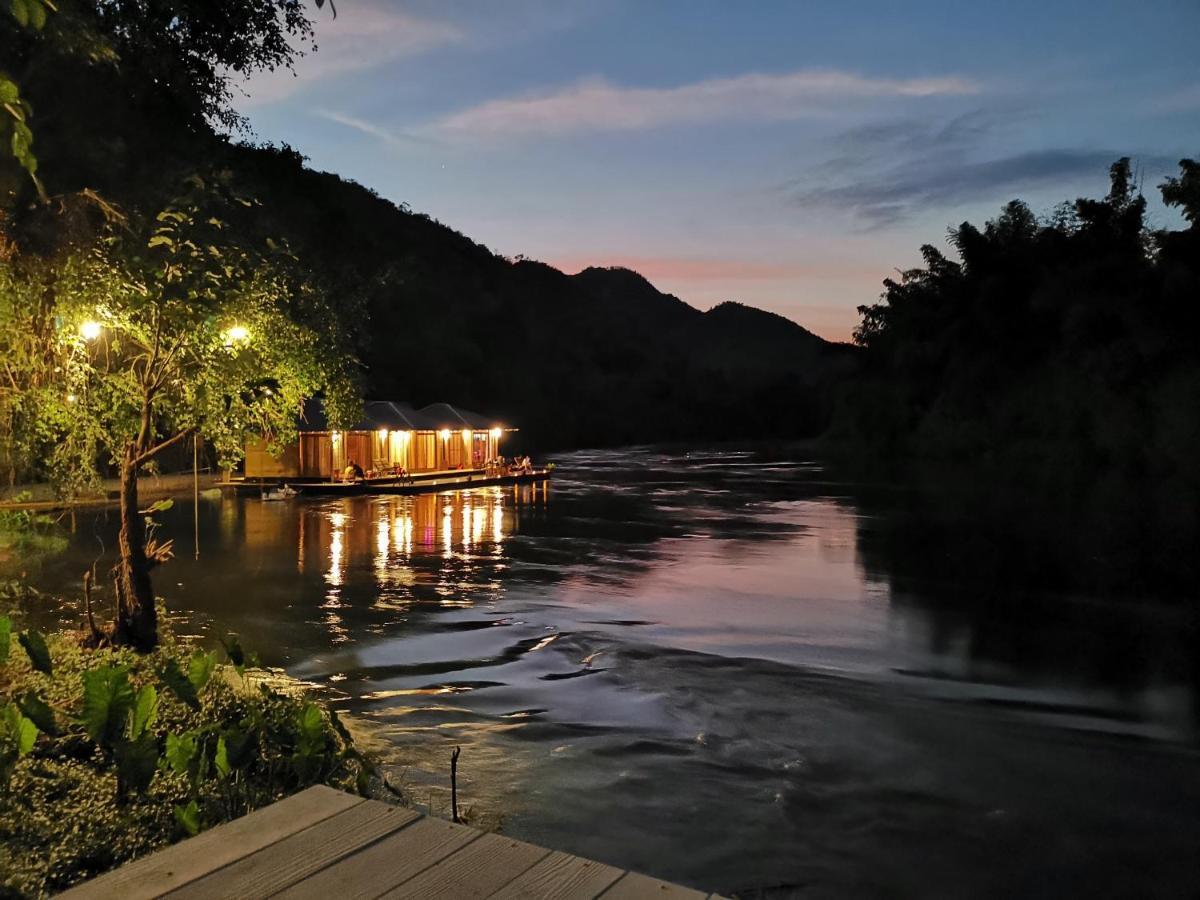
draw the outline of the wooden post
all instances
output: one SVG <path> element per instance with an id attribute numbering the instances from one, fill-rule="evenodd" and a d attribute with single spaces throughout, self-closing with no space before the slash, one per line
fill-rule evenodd
<path id="1" fill-rule="evenodd" d="M 459 757 L 461 753 L 461 747 L 456 746 L 453 751 L 451 757 L 451 791 L 452 821 L 456 823 L 461 823 L 457 799 L 457 765 Z"/>
<path id="2" fill-rule="evenodd" d="M 197 432 L 193 436 L 193 478 L 194 544 L 195 559 L 200 559 L 199 534 L 199 490 L 198 467 L 198 446 L 199 436 Z"/>

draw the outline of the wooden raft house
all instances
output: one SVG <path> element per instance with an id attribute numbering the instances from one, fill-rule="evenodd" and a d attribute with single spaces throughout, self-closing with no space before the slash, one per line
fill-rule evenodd
<path id="1" fill-rule="evenodd" d="M 304 493 L 414 493 L 431 490 L 545 479 L 549 470 L 519 467 L 503 462 L 500 451 L 504 436 L 517 430 L 490 417 L 446 403 L 434 403 L 417 410 L 403 402 L 377 400 L 365 402 L 363 418 L 349 430 L 331 430 L 321 401 L 306 401 L 299 424 L 299 440 L 274 456 L 263 438 L 248 440 L 245 446 L 244 478 L 230 486 L 257 490 L 268 484 L 287 484 Z M 361 469 L 364 477 L 348 482 L 343 473 L 353 463 Z"/>

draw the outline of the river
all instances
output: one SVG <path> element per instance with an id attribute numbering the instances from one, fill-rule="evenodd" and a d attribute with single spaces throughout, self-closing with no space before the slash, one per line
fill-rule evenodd
<path id="1" fill-rule="evenodd" d="M 354 718 L 362 741 L 417 803 L 446 815 L 449 751 L 462 746 L 460 794 L 473 822 L 531 841 L 723 893 L 759 891 L 768 897 L 1194 896 L 1200 888 L 1200 757 L 1197 753 L 1197 644 L 1194 612 L 1170 577 L 1181 569 L 1155 547 L 1192 538 L 1169 520 L 1158 535 L 1140 523 L 1071 522 L 1065 513 L 1004 510 L 1005 530 L 962 495 L 853 480 L 812 459 L 803 448 L 585 451 L 559 455 L 549 486 L 483 489 L 443 495 L 279 501 L 206 497 L 200 503 L 199 560 L 194 557 L 191 504 L 183 501 L 159 517 L 178 557 L 155 575 L 180 630 L 210 639 L 235 632 L 263 661 L 313 685 Z M 30 574 L 35 585 L 78 595 L 79 573 L 115 543 L 112 515 L 78 514 L 69 549 Z M 1165 573 L 1133 601 L 1108 588 L 1141 584 L 1145 565 Z"/>

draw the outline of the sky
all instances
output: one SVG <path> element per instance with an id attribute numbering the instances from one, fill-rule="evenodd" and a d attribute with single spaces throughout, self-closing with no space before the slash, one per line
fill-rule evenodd
<path id="1" fill-rule="evenodd" d="M 1045 214 L 1063 200 L 1105 193 L 1109 163 L 1131 155 L 1144 179 L 1153 224 L 1178 228 L 1179 218 L 1157 202 L 1157 186 L 1182 158 L 1200 156 L 1200 0 L 940 2 L 747 2 L 696 0 L 337 0 L 337 16 L 314 10 L 317 49 L 298 60 L 294 72 L 261 73 L 240 84 L 236 107 L 249 118 L 254 140 L 288 144 L 309 158 L 309 165 L 350 178 L 442 222 L 505 256 L 524 255 L 573 273 L 591 265 L 630 267 L 701 310 L 731 299 L 774 311 L 831 340 L 847 340 L 859 318 L 855 308 L 878 300 L 883 279 L 919 263 L 922 243 L 945 247 L 946 228 L 965 220 L 983 222 L 1014 197 Z"/>

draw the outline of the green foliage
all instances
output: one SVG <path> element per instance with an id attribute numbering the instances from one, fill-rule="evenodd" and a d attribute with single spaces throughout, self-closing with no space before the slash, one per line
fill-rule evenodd
<path id="1" fill-rule="evenodd" d="M 253 683 L 253 674 L 219 676 L 215 656 L 168 636 L 159 649 L 151 653 L 82 650 L 71 636 L 51 635 L 47 641 L 55 663 L 52 676 L 39 672 L 23 656 L 9 659 L 0 681 L 0 833 L 0 894 L 38 895 L 59 890 L 179 838 L 252 810 L 316 782 L 365 791 L 371 768 L 354 749 L 347 731 L 319 706 L 279 689 Z"/>
<path id="2" fill-rule="evenodd" d="M 205 687 L 215 669 L 217 663 L 215 654 L 196 650 L 190 658 L 187 678 L 195 691 L 199 692 Z"/>
<path id="3" fill-rule="evenodd" d="M 110 747 L 120 738 L 126 727 L 126 721 L 135 704 L 135 698 L 126 667 L 114 665 L 104 665 L 83 673 L 83 704 L 81 720 L 89 736 L 101 746 Z"/>
<path id="4" fill-rule="evenodd" d="M 6 662 L 10 653 L 12 624 L 10 617 L 5 616 L 0 616 L 0 664 Z"/>
<path id="5" fill-rule="evenodd" d="M 67 539 L 56 518 L 44 513 L 18 508 L 0 508 L 0 566 L 7 557 L 19 561 L 23 570 L 41 559 L 61 551 L 66 545 Z M 5 444 L 13 437 L 0 427 L 0 467 L 5 456 Z M 18 503 L 28 499 L 28 492 L 21 492 L 11 499 Z M 4 403 L 0 398 L 0 410 Z"/>
<path id="6" fill-rule="evenodd" d="M 44 636 L 36 630 L 25 630 L 18 637 L 18 641 L 26 651 L 31 664 L 35 669 L 48 675 L 52 673 L 52 660 Z"/>
<path id="7" fill-rule="evenodd" d="M 173 658 L 168 658 L 159 674 L 160 682 L 180 700 L 195 710 L 199 709 L 198 689 L 188 676 L 184 674 L 178 662 Z"/>
<path id="8" fill-rule="evenodd" d="M 27 691 L 16 703 L 22 714 L 37 726 L 40 731 L 52 736 L 58 736 L 61 732 L 58 726 L 53 709 L 33 691 Z"/>
<path id="9" fill-rule="evenodd" d="M 184 806 L 175 806 L 173 810 L 176 821 L 187 836 L 194 836 L 202 830 L 200 807 L 194 798 Z"/>
<path id="10" fill-rule="evenodd" d="M 949 234 L 957 261 L 931 246 L 921 248 L 925 264 L 886 282 L 882 302 L 864 307 L 855 339 L 864 349 L 865 375 L 845 391 L 835 435 L 883 453 L 1025 464 L 1070 459 L 1088 468 L 1111 466 L 1124 471 L 1172 474 L 1200 487 L 1200 455 L 1183 450 L 1200 431 L 1200 404 L 1196 403 L 1200 366 L 1191 337 L 1200 323 L 1200 228 L 1197 224 L 1196 162 L 1181 161 L 1182 176 L 1161 186 L 1165 203 L 1178 206 L 1192 226 L 1182 231 L 1150 233 L 1144 224 L 1145 199 L 1138 193 L 1127 158 L 1112 165 L 1110 193 L 1100 201 L 1083 197 L 1041 222 L 1017 200 L 981 228 L 965 222 Z"/>

